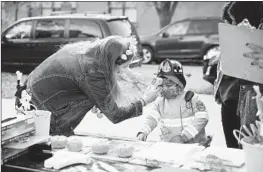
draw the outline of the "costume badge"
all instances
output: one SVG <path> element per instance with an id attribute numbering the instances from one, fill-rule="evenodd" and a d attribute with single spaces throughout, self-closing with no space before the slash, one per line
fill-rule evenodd
<path id="1" fill-rule="evenodd" d="M 166 73 L 171 71 L 171 67 L 169 63 L 170 62 L 166 62 L 163 67 L 162 70 L 162 71 Z"/>
<path id="2" fill-rule="evenodd" d="M 186 102 L 186 107 L 187 109 L 191 109 L 192 107 L 192 103 L 190 102 Z"/>
<path id="3" fill-rule="evenodd" d="M 198 111 L 206 111 L 206 108 L 203 102 L 201 101 L 197 101 L 196 103 L 196 107 Z"/>

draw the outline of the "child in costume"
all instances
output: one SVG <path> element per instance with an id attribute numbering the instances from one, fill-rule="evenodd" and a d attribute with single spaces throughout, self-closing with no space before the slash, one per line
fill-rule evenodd
<path id="1" fill-rule="evenodd" d="M 197 95 L 191 91 L 187 91 L 184 89 L 186 85 L 186 81 L 184 77 L 182 65 L 178 61 L 172 60 L 165 60 L 160 64 L 158 73 L 157 77 L 163 79 L 161 95 L 155 100 L 151 113 L 147 116 L 143 126 L 137 135 L 138 139 L 142 141 L 145 141 L 147 137 L 159 123 L 161 132 L 161 141 L 169 142 L 182 143 L 203 143 L 207 140 L 206 136 L 205 127 L 208 122 L 208 114 L 205 106 L 203 102 L 199 100 Z"/>

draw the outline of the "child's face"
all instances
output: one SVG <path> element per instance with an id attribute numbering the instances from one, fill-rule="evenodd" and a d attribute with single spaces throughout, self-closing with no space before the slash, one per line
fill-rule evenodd
<path id="1" fill-rule="evenodd" d="M 169 99 L 173 99 L 175 98 L 182 93 L 183 89 L 182 87 L 181 87 L 173 81 L 168 79 L 164 79 L 163 82 L 162 90 L 161 94 L 164 98 Z"/>

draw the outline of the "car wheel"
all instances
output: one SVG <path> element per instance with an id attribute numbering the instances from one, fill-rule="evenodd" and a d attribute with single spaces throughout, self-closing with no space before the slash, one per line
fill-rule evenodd
<path id="1" fill-rule="evenodd" d="M 143 55 L 143 59 L 142 63 L 145 64 L 150 64 L 153 60 L 153 52 L 151 48 L 147 46 L 143 46 L 142 49 Z"/>

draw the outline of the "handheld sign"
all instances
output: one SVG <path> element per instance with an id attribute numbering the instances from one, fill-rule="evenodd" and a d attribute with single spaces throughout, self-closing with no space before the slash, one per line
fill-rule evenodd
<path id="1" fill-rule="evenodd" d="M 247 43 L 255 45 L 263 49 L 263 30 L 255 29 L 251 29 L 241 26 L 237 26 L 221 23 L 219 25 L 219 39 L 221 54 L 221 58 L 220 60 L 223 74 L 250 81 L 263 84 L 263 68 L 261 68 L 257 65 L 252 65 L 256 59 L 250 58 L 244 56 L 245 53 L 255 53 L 254 50 L 248 47 Z"/>

